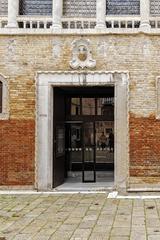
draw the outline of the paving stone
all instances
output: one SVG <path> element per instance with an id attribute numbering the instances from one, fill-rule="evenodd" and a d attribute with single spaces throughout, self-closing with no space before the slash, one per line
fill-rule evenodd
<path id="1" fill-rule="evenodd" d="M 62 231 L 73 231 L 79 226 L 75 224 L 70 225 L 72 224 L 65 224 L 61 225 L 61 227 L 57 230 Z"/>
<path id="2" fill-rule="evenodd" d="M 66 231 L 58 231 L 56 232 L 52 235 L 50 239 L 53 240 L 63 240 L 61 239 L 65 240 L 69 240 L 71 238 L 72 232 Z"/>
<path id="3" fill-rule="evenodd" d="M 79 217 L 75 218 L 72 218 L 70 217 L 65 220 L 65 224 L 79 224 L 82 220 L 82 218 L 77 218 Z"/>
<path id="4" fill-rule="evenodd" d="M 107 234 L 107 232 L 109 236 L 110 228 L 108 228 L 105 226 L 104 225 L 100 226 L 95 225 L 94 229 L 93 230 L 94 233 L 100 233 Z"/>
<path id="5" fill-rule="evenodd" d="M 123 237 L 125 236 L 121 237 L 112 237 L 108 240 L 130 240 L 130 238 L 128 237 Z"/>
<path id="6" fill-rule="evenodd" d="M 131 232 L 130 236 L 130 240 L 147 240 L 146 233 L 144 232 L 138 233 L 140 232 Z"/>
<path id="7" fill-rule="evenodd" d="M 76 195 L 40 196 L 15 196 L 14 198 L 7 196 L 4 198 L 0 195 L 0 236 L 4 237 L 8 240 L 79 240 L 156 240 L 160 240 L 160 215 L 158 215 L 158 210 L 160 213 L 160 200 L 145 201 L 143 200 L 129 200 L 106 199 L 106 194 L 74 194 Z M 99 205 L 94 205 L 98 203 Z"/>
<path id="8" fill-rule="evenodd" d="M 122 227 L 113 227 L 111 231 L 111 236 L 124 236 L 129 237 L 130 233 L 130 228 Z"/>
<path id="9" fill-rule="evenodd" d="M 14 240 L 32 240 L 33 238 L 33 236 L 29 234 L 20 234 L 16 235 L 13 239 Z"/>
<path id="10" fill-rule="evenodd" d="M 82 238 L 88 238 L 89 237 L 91 233 L 91 229 L 85 229 L 85 232 L 84 229 L 77 229 L 74 233 L 72 237 L 74 238 L 78 237 L 76 238 L 80 237 L 79 238 L 81 237 Z"/>
<path id="11" fill-rule="evenodd" d="M 148 235 L 148 240 L 159 240 L 160 238 L 160 234 L 158 235 Z"/>
<path id="12" fill-rule="evenodd" d="M 83 220 L 79 225 L 80 230 L 81 229 L 84 229 L 93 228 L 96 222 L 92 220 L 83 221 L 85 220 Z"/>
<path id="13" fill-rule="evenodd" d="M 38 235 L 34 237 L 33 240 L 49 240 L 50 239 L 50 235 Z"/>
<path id="14" fill-rule="evenodd" d="M 147 234 L 150 235 L 160 235 L 160 227 L 155 227 L 151 228 L 147 228 Z"/>
<path id="15" fill-rule="evenodd" d="M 91 234 L 89 240 L 108 240 L 109 238 L 109 234 L 107 237 L 107 235 L 103 233 L 99 233 L 95 232 Z"/>

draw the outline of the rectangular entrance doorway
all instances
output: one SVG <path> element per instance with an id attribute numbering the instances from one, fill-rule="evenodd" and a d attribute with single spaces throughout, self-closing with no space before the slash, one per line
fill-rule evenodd
<path id="1" fill-rule="evenodd" d="M 106 182 L 114 180 L 114 87 L 109 87 L 103 88 L 99 87 L 73 88 L 75 87 L 69 88 L 54 88 L 54 148 L 53 177 L 53 187 L 57 187 L 65 182 L 78 182 L 85 183 Z"/>

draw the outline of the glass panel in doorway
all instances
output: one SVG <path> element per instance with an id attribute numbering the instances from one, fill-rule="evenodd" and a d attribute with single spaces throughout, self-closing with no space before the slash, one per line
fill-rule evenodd
<path id="1" fill-rule="evenodd" d="M 82 98 L 82 115 L 95 115 L 95 98 Z"/>
<path id="2" fill-rule="evenodd" d="M 83 182 L 95 182 L 96 180 L 95 163 L 95 134 L 94 123 L 92 122 L 87 122 L 83 124 L 83 139 L 84 143 L 83 154 Z"/>
<path id="3" fill-rule="evenodd" d="M 97 121 L 95 124 L 96 134 L 95 138 L 96 144 L 96 171 L 97 171 L 96 175 L 97 177 L 97 181 L 104 181 L 105 177 L 107 182 L 108 181 L 113 180 L 114 168 L 114 121 Z M 112 179 L 109 178 L 112 177 Z"/>
<path id="4" fill-rule="evenodd" d="M 76 115 L 80 115 L 81 111 L 81 110 L 80 106 L 81 108 L 80 103 L 80 98 L 71 98 L 71 114 L 72 116 Z"/>
<path id="5" fill-rule="evenodd" d="M 67 167 L 67 176 L 71 178 L 73 181 L 77 181 L 81 182 L 82 180 L 82 129 L 81 124 L 75 123 L 70 123 L 72 124 L 67 124 L 68 131 L 67 132 L 67 156 L 68 160 Z"/>
<path id="6" fill-rule="evenodd" d="M 105 98 L 98 98 L 97 101 L 97 115 L 103 116 L 107 116 L 107 120 L 109 119 L 113 120 L 111 119 L 114 119 L 114 97 L 109 97 Z"/>

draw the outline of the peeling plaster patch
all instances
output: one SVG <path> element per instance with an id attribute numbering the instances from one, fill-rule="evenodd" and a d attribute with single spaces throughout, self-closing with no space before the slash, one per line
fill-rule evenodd
<path id="1" fill-rule="evenodd" d="M 57 61 L 58 61 L 61 56 L 62 49 L 61 51 L 62 47 L 62 42 L 60 41 L 53 41 L 52 44 L 53 44 L 52 51 L 52 55 L 56 62 Z"/>
<path id="2" fill-rule="evenodd" d="M 16 61 L 16 50 L 15 52 L 16 46 L 16 41 L 13 39 L 12 39 L 8 41 L 7 52 L 6 58 L 8 59 L 8 62 L 15 61 Z"/>
<path id="3" fill-rule="evenodd" d="M 145 56 L 147 56 L 151 54 L 150 49 L 150 41 L 149 40 L 145 40 L 143 44 L 142 50 L 142 54 Z"/>
<path id="4" fill-rule="evenodd" d="M 98 44 L 98 48 L 97 46 L 98 52 L 99 54 L 105 56 L 103 57 L 107 57 L 107 49 L 106 42 L 104 41 L 99 41 Z"/>

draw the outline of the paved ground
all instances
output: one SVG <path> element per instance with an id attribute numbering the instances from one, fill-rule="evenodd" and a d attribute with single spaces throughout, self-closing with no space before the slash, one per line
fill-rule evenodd
<path id="1" fill-rule="evenodd" d="M 32 239 L 37 240 L 96 240 L 160 240 L 160 199 L 151 200 L 125 199 L 107 199 L 107 194 L 87 194 L 43 195 L 0 195 L 0 239 L 28 240 Z"/>

